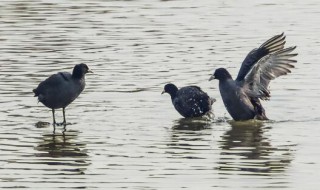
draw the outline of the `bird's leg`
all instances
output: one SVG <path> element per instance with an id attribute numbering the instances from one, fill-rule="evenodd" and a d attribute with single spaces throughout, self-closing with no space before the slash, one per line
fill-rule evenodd
<path id="1" fill-rule="evenodd" d="M 52 109 L 53 119 L 53 125 L 57 124 L 56 123 L 55 116 L 55 111 L 56 110 Z"/>
<path id="2" fill-rule="evenodd" d="M 63 124 L 66 125 L 65 111 L 65 108 L 63 108 Z"/>
<path id="3" fill-rule="evenodd" d="M 63 126 L 63 130 L 62 132 L 64 143 L 66 139 L 65 137 L 66 129 L 66 124 L 63 124 L 64 128 Z"/>
<path id="4" fill-rule="evenodd" d="M 53 128 L 53 135 L 55 135 L 55 133 L 56 127 L 54 123 Z"/>

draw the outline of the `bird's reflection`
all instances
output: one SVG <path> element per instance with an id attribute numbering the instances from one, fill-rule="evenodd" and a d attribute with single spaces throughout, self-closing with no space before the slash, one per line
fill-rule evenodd
<path id="1" fill-rule="evenodd" d="M 35 153 L 37 157 L 52 158 L 47 160 L 44 164 L 51 165 L 62 165 L 66 167 L 68 166 L 72 167 L 67 170 L 71 171 L 83 173 L 87 166 L 90 165 L 89 159 L 86 149 L 86 144 L 82 141 L 78 141 L 78 136 L 81 132 L 74 130 L 67 130 L 65 124 L 61 131 L 56 130 L 52 133 L 46 134 L 48 133 L 42 135 L 42 140 L 35 149 L 39 152 Z"/>
<path id="2" fill-rule="evenodd" d="M 175 121 L 172 128 L 175 130 L 189 130 L 196 131 L 205 129 L 209 127 L 210 127 L 210 120 L 209 120 L 205 118 L 182 118 L 180 119 Z"/>
<path id="3" fill-rule="evenodd" d="M 202 118 L 197 118 L 187 119 L 183 118 L 175 121 L 172 127 L 170 139 L 167 143 L 167 148 L 166 153 L 169 158 L 174 158 L 197 159 L 203 159 L 203 154 L 206 150 L 210 150 L 210 143 L 208 143 L 211 139 L 211 130 L 207 130 L 210 126 L 210 121 Z"/>
<path id="4" fill-rule="evenodd" d="M 239 171 L 246 172 L 241 174 L 269 175 L 273 173 L 277 173 L 284 172 L 292 160 L 292 156 L 290 150 L 288 146 L 284 146 L 274 147 L 268 138 L 264 134 L 268 129 L 263 122 L 253 121 L 249 121 L 247 122 L 231 122 L 231 129 L 222 136 L 222 140 L 220 145 L 221 151 L 221 155 L 218 169 L 227 175 L 229 170 L 231 173 L 235 171 Z"/>

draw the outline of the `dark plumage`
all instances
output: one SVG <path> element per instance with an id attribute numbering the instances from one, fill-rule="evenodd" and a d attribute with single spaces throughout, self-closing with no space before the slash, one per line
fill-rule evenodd
<path id="1" fill-rule="evenodd" d="M 284 48 L 285 40 L 284 33 L 273 37 L 265 42 L 258 48 L 253 50 L 247 55 L 242 64 L 237 77 L 234 81 L 227 70 L 223 68 L 216 69 L 214 73 L 209 80 L 215 79 L 219 79 L 219 90 L 226 108 L 234 120 L 245 120 L 254 119 L 267 120 L 265 111 L 260 102 L 260 100 L 268 100 L 270 97 L 270 92 L 268 89 L 270 81 L 278 77 L 291 72 L 290 69 L 295 67 L 291 64 L 296 63 L 296 60 L 290 59 L 298 54 L 290 53 L 297 47 Z"/>
<path id="2" fill-rule="evenodd" d="M 60 72 L 51 76 L 45 80 L 40 83 L 37 88 L 33 90 L 34 94 L 38 97 L 39 102 L 43 103 L 45 106 L 52 109 L 53 117 L 53 123 L 56 124 L 55 117 L 55 109 L 63 108 L 63 123 L 66 124 L 65 113 L 65 108 L 78 97 L 85 87 L 85 73 L 91 72 L 86 64 L 79 64 L 74 67 L 72 74 L 65 72 Z"/>
<path id="3" fill-rule="evenodd" d="M 208 113 L 210 113 L 212 109 L 212 105 L 215 101 L 215 99 L 210 98 L 206 93 L 202 91 L 200 87 L 196 86 L 189 86 L 183 87 L 179 89 L 173 84 L 169 83 L 170 84 L 166 84 L 162 93 L 166 93 L 170 94 L 172 102 L 175 108 L 182 116 L 187 118 L 194 117 L 200 117 L 207 114 Z"/>

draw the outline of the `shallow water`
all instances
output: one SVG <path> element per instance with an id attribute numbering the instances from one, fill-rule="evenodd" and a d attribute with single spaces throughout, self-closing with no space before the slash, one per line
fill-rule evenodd
<path id="1" fill-rule="evenodd" d="M 133 189 L 290 189 L 315 189 L 319 186 L 320 152 L 319 104 L 320 82 L 319 52 L 320 42 L 319 2 L 315 0 L 293 2 L 288 0 L 274 1 L 193 1 L 189 0 L 167 1 L 154 0 L 126 1 L 105 1 L 101 0 L 83 1 L 10 0 L 0 2 L 0 135 L 0 188 L 57 189 L 61 188 L 112 189 L 122 188 Z M 217 81 L 208 82 L 209 75 L 218 67 L 226 67 L 235 76 L 246 53 L 272 36 L 286 32 L 288 46 L 297 45 L 298 63 L 292 73 L 271 83 L 272 101 L 262 102 L 271 121 L 261 123 L 253 122 L 239 123 L 229 122 L 230 117 L 223 106 L 217 87 Z M 52 126 L 42 122 L 52 122 L 51 111 L 43 106 L 33 97 L 32 89 L 48 76 L 59 71 L 71 71 L 76 63 L 86 63 L 96 73 L 86 76 L 87 84 L 85 91 L 66 110 L 68 126 L 56 126 L 55 132 Z M 201 120 L 185 120 L 174 110 L 168 95 L 159 95 L 166 82 L 174 82 L 177 86 L 198 85 L 218 100 L 214 106 L 215 119 L 211 121 Z M 62 111 L 58 110 L 55 118 L 62 122 Z"/>

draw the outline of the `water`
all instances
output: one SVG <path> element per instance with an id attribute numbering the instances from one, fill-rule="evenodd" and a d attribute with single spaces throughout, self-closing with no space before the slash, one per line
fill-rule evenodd
<path id="1" fill-rule="evenodd" d="M 320 153 L 319 102 L 320 86 L 319 51 L 320 43 L 319 2 L 315 0 L 293 2 L 288 0 L 272 1 L 197 1 L 185 0 L 173 1 L 147 0 L 133 1 L 31 0 L 8 1 L 2 0 L 0 6 L 0 150 L 0 188 L 27 189 L 45 188 L 50 189 L 80 189 L 214 189 L 317 189 L 319 185 Z M 209 75 L 218 67 L 225 67 L 235 76 L 243 59 L 249 51 L 271 37 L 284 31 L 287 36 L 287 46 L 297 45 L 298 63 L 290 75 L 282 77 L 271 83 L 271 101 L 263 103 L 271 121 L 263 123 L 229 123 L 230 117 L 223 106 L 217 87 L 217 81 L 208 82 Z M 95 73 L 86 77 L 87 85 L 81 96 L 66 109 L 67 121 L 71 123 L 65 127 L 59 125 L 54 132 L 52 125 L 38 125 L 42 122 L 52 122 L 51 111 L 43 106 L 33 97 L 32 89 L 48 76 L 59 71 L 71 71 L 76 63 L 86 63 Z M 198 85 L 218 100 L 214 106 L 215 120 L 211 122 L 184 120 L 173 108 L 168 95 L 159 95 L 167 82 L 174 82 L 177 86 Z M 62 111 L 58 110 L 55 118 L 62 122 Z"/>

